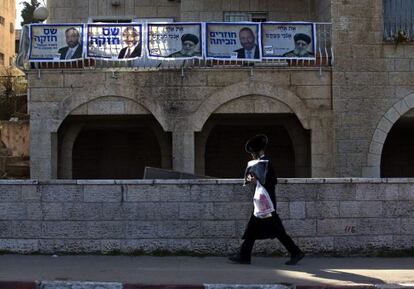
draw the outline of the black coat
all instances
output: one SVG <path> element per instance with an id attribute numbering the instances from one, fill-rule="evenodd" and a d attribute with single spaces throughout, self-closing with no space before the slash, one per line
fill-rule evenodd
<path id="1" fill-rule="evenodd" d="M 267 218 L 263 219 L 255 217 L 252 213 L 246 229 L 242 238 L 245 239 L 266 239 L 270 238 L 272 239 L 285 232 L 283 225 L 276 211 L 272 213 L 272 217 Z M 277 180 L 271 161 L 266 157 L 260 158 L 264 160 L 269 160 L 268 169 L 265 184 L 262 184 L 269 194 L 269 195 L 276 210 L 276 204 L 275 187 Z"/>
<path id="2" fill-rule="evenodd" d="M 75 51 L 76 52 L 72 55 L 71 59 L 77 59 L 82 58 L 83 50 L 83 48 L 81 44 L 79 44 L 79 45 Z M 58 50 L 58 53 L 60 53 L 60 59 L 66 59 L 66 55 L 69 49 L 69 47 L 67 46 L 65 47 L 63 47 Z"/>
<path id="3" fill-rule="evenodd" d="M 244 48 L 241 48 L 236 50 L 233 52 L 237 52 L 237 58 L 240 59 L 245 59 L 246 57 Z M 258 46 L 255 46 L 255 52 L 253 58 L 255 59 L 259 59 L 260 57 L 259 53 L 259 49 Z"/>
<path id="4" fill-rule="evenodd" d="M 133 58 L 140 57 L 141 55 L 141 44 L 140 44 L 136 46 L 128 58 Z M 118 56 L 118 59 L 122 59 L 125 58 L 126 50 L 127 52 L 128 47 L 125 47 L 121 49 Z"/>

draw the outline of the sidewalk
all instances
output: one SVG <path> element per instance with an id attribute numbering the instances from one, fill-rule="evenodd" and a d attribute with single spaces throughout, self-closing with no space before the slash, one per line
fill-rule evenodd
<path id="1" fill-rule="evenodd" d="M 164 286 L 141 286 L 143 285 L 194 285 L 186 287 L 180 286 L 173 288 L 204 288 L 203 284 L 292 284 L 300 288 L 311 286 L 315 288 L 326 287 L 376 285 L 385 288 L 396 288 L 400 285 L 414 288 L 414 258 L 360 258 L 306 257 L 298 265 L 292 266 L 283 265 L 287 258 L 265 257 L 253 257 L 252 265 L 241 265 L 229 264 L 225 257 L 164 257 L 142 256 L 135 257 L 125 256 L 60 256 L 56 257 L 46 256 L 0 255 L 0 289 L 16 288 L 14 289 L 30 288 L 34 281 L 85 281 L 116 282 L 124 284 L 124 287 L 98 287 L 103 288 L 168 288 Z M 97 287 L 51 287 L 45 286 L 41 288 L 99 288 Z M 6 281 L 18 282 L 6 286 Z M 250 285 L 243 288 L 256 288 Z"/>

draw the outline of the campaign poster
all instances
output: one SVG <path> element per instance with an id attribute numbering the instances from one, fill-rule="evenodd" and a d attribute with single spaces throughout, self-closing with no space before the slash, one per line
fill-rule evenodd
<path id="1" fill-rule="evenodd" d="M 267 22 L 262 24 L 262 47 L 263 49 L 262 54 L 264 59 L 308 59 L 315 60 L 316 50 L 315 26 L 313 23 L 295 22 L 288 23 L 284 22 Z"/>
<path id="2" fill-rule="evenodd" d="M 82 59 L 84 55 L 84 47 L 83 42 L 84 28 L 83 24 L 32 24 L 30 27 L 30 42 L 29 61 L 34 62 L 45 62 L 68 61 Z"/>
<path id="3" fill-rule="evenodd" d="M 180 59 L 203 58 L 203 52 L 202 23 L 148 23 L 147 42 L 148 52 L 149 58 L 162 59 Z"/>
<path id="4" fill-rule="evenodd" d="M 121 24 L 99 23 L 101 24 L 87 24 L 87 57 L 91 58 L 111 60 L 129 60 L 142 57 L 142 25 L 137 23 Z"/>
<path id="5" fill-rule="evenodd" d="M 260 28 L 258 23 L 249 22 L 231 23 L 226 22 L 222 23 L 206 23 L 206 59 L 216 59 L 221 60 L 226 59 L 237 60 L 260 61 L 261 57 Z"/>

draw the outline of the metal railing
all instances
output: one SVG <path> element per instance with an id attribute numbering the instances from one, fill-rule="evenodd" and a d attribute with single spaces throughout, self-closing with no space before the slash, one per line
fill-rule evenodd
<path id="1" fill-rule="evenodd" d="M 28 62 L 26 57 L 27 53 L 29 40 L 28 30 L 23 29 L 19 53 L 16 62 L 17 66 L 25 70 L 34 69 L 102 69 L 115 70 L 119 69 L 126 70 L 153 70 L 172 69 L 195 68 L 218 68 L 222 69 L 239 67 L 243 68 L 250 67 L 323 67 L 332 66 L 334 62 L 334 53 L 332 45 L 332 36 L 331 23 L 316 23 L 316 38 L 317 40 L 314 60 L 304 59 L 264 59 L 260 62 L 245 60 L 210 60 L 200 59 L 178 60 L 172 60 L 168 59 L 158 60 L 148 58 L 145 51 L 142 58 L 137 59 L 117 61 L 117 60 L 91 59 L 87 58 L 79 60 L 60 62 Z"/>

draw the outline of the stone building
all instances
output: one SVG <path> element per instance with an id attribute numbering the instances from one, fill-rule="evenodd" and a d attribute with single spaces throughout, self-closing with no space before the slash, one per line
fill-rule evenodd
<path id="1" fill-rule="evenodd" d="M 4 0 L 0 2 L 0 66 L 11 66 L 13 57 L 15 54 L 15 30 L 16 8 L 16 1 L 12 0 Z"/>
<path id="2" fill-rule="evenodd" d="M 263 62 L 252 65 L 217 63 L 194 63 L 182 66 L 143 67 L 89 66 L 76 64 L 63 66 L 41 65 L 27 71 L 30 95 L 31 177 L 41 179 L 142 178 L 144 166 L 149 166 L 223 178 L 237 178 L 242 175 L 247 156 L 243 149 L 246 139 L 257 133 L 266 133 L 270 138 L 269 151 L 280 177 L 409 177 L 414 175 L 414 140 L 410 133 L 414 125 L 414 46 L 409 37 L 413 34 L 413 5 L 410 1 L 354 0 L 180 0 L 105 0 L 74 1 L 48 0 L 49 23 L 85 23 L 99 21 L 122 22 L 160 19 L 164 21 L 308 21 L 317 23 L 318 56 L 316 61 Z"/>

